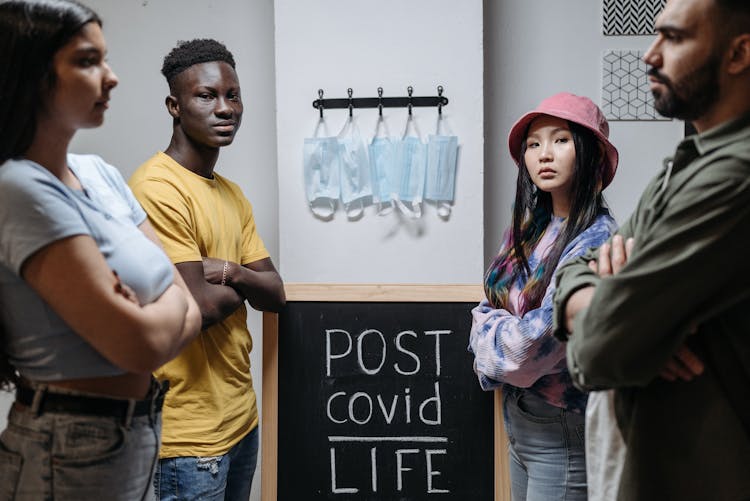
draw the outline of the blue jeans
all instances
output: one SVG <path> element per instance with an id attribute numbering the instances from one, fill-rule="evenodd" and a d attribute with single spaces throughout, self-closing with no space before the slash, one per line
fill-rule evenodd
<path id="1" fill-rule="evenodd" d="M 587 501 L 587 492 L 584 441 L 584 416 L 553 406 L 537 396 L 523 389 L 506 386 L 503 390 L 503 409 L 505 426 L 509 441 L 511 492 L 513 501 Z"/>
<path id="2" fill-rule="evenodd" d="M 44 412 L 15 403 L 9 413 L 7 427 L 0 436 L 0 500 L 39 500 L 44 499 L 69 500 L 106 499 L 110 501 L 154 500 L 152 481 L 160 443 L 160 409 L 152 409 L 150 414 L 130 418 L 101 416 L 56 412 Z M 74 390 L 54 389 L 49 392 L 75 396 L 91 396 Z"/>
<path id="3" fill-rule="evenodd" d="M 164 458 L 159 461 L 154 481 L 157 497 L 163 501 L 186 501 L 190 500 L 211 501 L 227 500 L 232 501 L 248 501 L 256 467 L 259 442 L 257 426 L 224 455 L 208 457 L 182 457 Z"/>

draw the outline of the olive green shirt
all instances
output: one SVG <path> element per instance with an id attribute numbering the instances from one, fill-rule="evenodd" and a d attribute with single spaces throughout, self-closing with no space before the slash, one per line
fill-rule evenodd
<path id="1" fill-rule="evenodd" d="M 567 349 L 567 363 L 575 384 L 584 389 L 617 388 L 617 418 L 628 448 L 619 495 L 619 500 L 727 500 L 750 499 L 750 429 L 744 429 L 737 405 L 750 412 L 750 398 L 737 398 L 750 390 L 750 114 L 683 140 L 673 156 L 646 189 L 633 215 L 616 233 L 636 240 L 629 261 L 617 275 L 600 278 L 587 267 L 587 262 L 598 257 L 595 250 L 559 269 L 556 278 L 554 331 L 565 336 L 565 305 L 573 292 L 590 284 L 597 287 L 589 307 L 577 315 Z M 706 372 L 691 382 L 667 382 L 657 375 L 681 345 L 686 344 L 706 363 Z"/>

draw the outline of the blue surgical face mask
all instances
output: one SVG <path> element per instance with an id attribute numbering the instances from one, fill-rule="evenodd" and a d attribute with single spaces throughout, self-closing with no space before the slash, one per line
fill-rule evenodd
<path id="1" fill-rule="evenodd" d="M 340 192 L 339 177 L 340 173 L 339 144 L 335 137 L 328 137 L 320 138 L 314 137 L 305 139 L 303 153 L 303 166 L 306 196 L 311 209 L 314 214 L 322 218 L 329 218 L 333 215 Z"/>
<path id="2" fill-rule="evenodd" d="M 372 194 L 371 173 L 365 145 L 355 123 L 350 119 L 338 137 L 339 148 L 341 199 L 344 205 L 348 217 L 353 218 L 359 217 Z"/>
<path id="3" fill-rule="evenodd" d="M 373 198 L 375 202 L 381 205 L 388 204 L 392 201 L 397 189 L 397 179 L 395 164 L 395 147 L 394 143 L 390 138 L 384 137 L 374 137 L 369 146 L 369 155 L 373 185 Z"/>
<path id="4" fill-rule="evenodd" d="M 409 216 L 417 218 L 421 216 L 421 205 L 423 198 L 426 167 L 426 146 L 418 137 L 406 136 L 397 143 L 396 165 L 398 169 L 398 180 L 397 203 L 400 209 Z"/>
<path id="5" fill-rule="evenodd" d="M 457 136 L 429 135 L 427 150 L 427 170 L 425 188 L 425 199 L 437 202 L 438 206 L 438 214 L 443 217 L 449 216 L 455 195 L 455 183 L 458 147 Z"/>

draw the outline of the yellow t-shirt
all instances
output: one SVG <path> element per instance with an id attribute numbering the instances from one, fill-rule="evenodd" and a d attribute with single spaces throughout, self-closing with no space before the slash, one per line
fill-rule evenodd
<path id="1" fill-rule="evenodd" d="M 175 358 L 156 371 L 155 377 L 170 380 L 170 388 L 164 403 L 161 457 L 212 456 L 224 454 L 258 424 L 258 417 L 255 394 L 252 383 L 249 354 L 252 348 L 252 341 L 246 323 L 246 310 L 244 304 L 221 322 L 206 329 Z M 237 185 L 214 173 L 214 179 L 206 179 L 183 167 L 166 154 L 159 152 L 140 166 L 130 179 L 129 185 L 147 213 L 169 256 L 174 263 L 200 261 L 205 256 L 246 264 L 268 257 L 268 253 L 256 229 L 251 205 Z"/>

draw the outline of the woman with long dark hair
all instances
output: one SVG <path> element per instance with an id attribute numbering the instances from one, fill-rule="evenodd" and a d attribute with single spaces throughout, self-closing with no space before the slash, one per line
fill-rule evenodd
<path id="1" fill-rule="evenodd" d="M 598 107 L 588 98 L 561 92 L 546 99 L 534 110 L 521 117 L 512 128 L 509 137 L 510 154 L 519 167 L 512 223 L 498 254 L 487 270 L 484 283 L 486 298 L 474 309 L 469 349 L 475 356 L 474 369 L 484 390 L 502 387 L 505 428 L 508 435 L 512 495 L 514 500 L 586 500 L 586 470 L 583 438 L 586 395 L 574 387 L 566 366 L 565 345 L 552 336 L 554 272 L 561 263 L 605 242 L 617 228 L 603 201 L 602 190 L 612 181 L 618 162 L 617 151 L 608 139 L 608 124 Z"/>
<path id="2" fill-rule="evenodd" d="M 4 499 L 152 499 L 152 477 L 159 447 L 160 411 L 164 388 L 151 377 L 152 371 L 176 355 L 183 345 L 199 332 L 201 318 L 194 300 L 162 249 L 143 212 L 117 170 L 96 156 L 68 154 L 68 145 L 78 129 L 101 126 L 117 78 L 106 62 L 106 46 L 98 16 L 86 7 L 70 0 L 13 0 L 0 2 L 0 253 L 0 327 L 2 331 L 0 381 L 16 388 L 16 398 L 8 418 L 8 427 L 0 437 L 0 497 Z"/>

